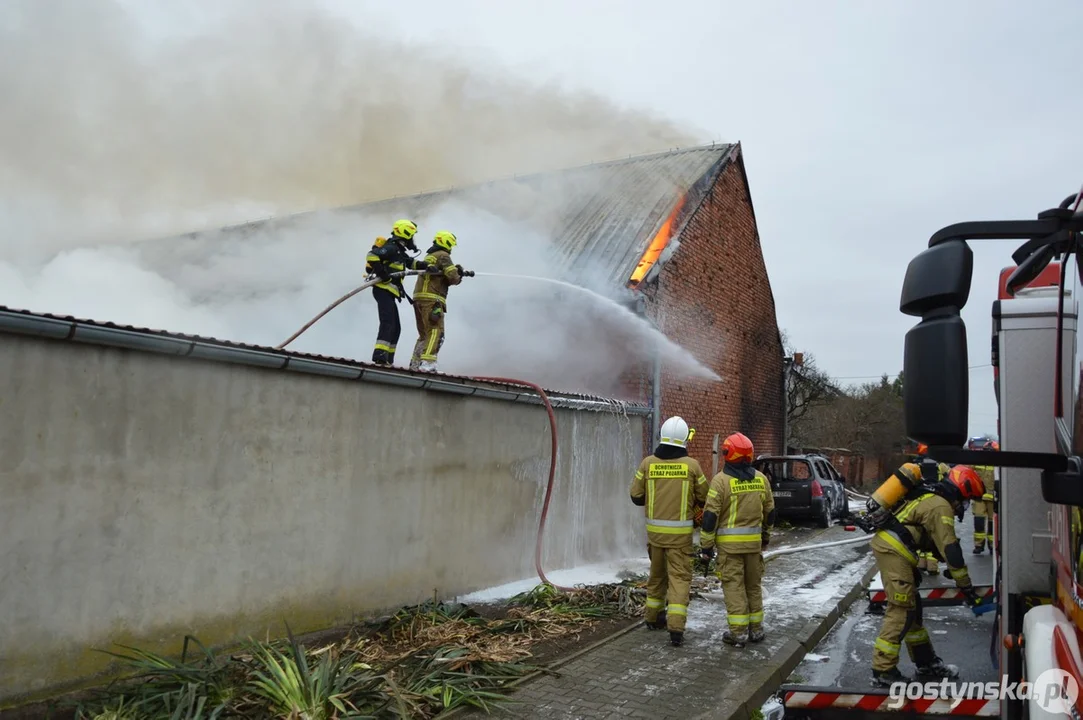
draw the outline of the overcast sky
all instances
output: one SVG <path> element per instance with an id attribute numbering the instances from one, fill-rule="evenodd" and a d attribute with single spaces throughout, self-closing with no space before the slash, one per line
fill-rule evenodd
<path id="1" fill-rule="evenodd" d="M 958 221 L 1033 217 L 1083 185 L 1083 2 L 1072 0 L 905 2 L 722 0 L 548 0 L 542 4 L 488 0 L 314 0 L 368 31 L 459 54 L 474 67 L 486 65 L 528 78 L 598 92 L 626 106 L 656 113 L 697 129 L 703 141 L 742 142 L 779 322 L 799 350 L 814 354 L 822 368 L 845 384 L 901 371 L 904 333 L 915 323 L 897 310 L 905 266 L 939 227 Z M 996 430 L 989 353 L 990 313 L 999 269 L 1010 263 L 1011 242 L 977 245 L 974 289 L 965 314 L 971 338 L 971 434 Z M 217 7 L 211 0 L 164 5 L 125 0 L 161 31 L 198 30 L 197 20 Z M 256 7 L 238 0 L 218 4 Z"/>
<path id="2" fill-rule="evenodd" d="M 690 0 L 550 0 L 545 3 L 503 3 L 492 0 L 401 0 L 397 2 L 322 0 L 356 21 L 426 43 L 434 40 L 528 75 L 596 90 L 628 105 L 652 109 L 704 129 L 707 140 L 742 142 L 779 322 L 800 349 L 813 353 L 822 367 L 845 383 L 901 371 L 904 334 L 915 323 L 898 311 L 899 290 L 907 264 L 938 228 L 960 220 L 1030 218 L 1083 186 L 1083 4 L 1077 0 L 957 0 L 953 2 L 810 2 Z M 971 371 L 971 434 L 997 430 L 989 355 L 990 313 L 999 270 L 1009 264 L 1013 243 L 977 243 L 974 287 L 965 315 L 970 337 Z"/>

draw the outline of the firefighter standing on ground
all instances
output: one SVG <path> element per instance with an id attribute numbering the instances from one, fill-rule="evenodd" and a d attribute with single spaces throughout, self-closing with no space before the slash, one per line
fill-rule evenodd
<path id="1" fill-rule="evenodd" d="M 974 528 L 974 554 L 982 554 L 988 541 L 991 552 L 993 541 L 992 533 L 993 527 L 993 518 L 995 510 L 994 497 L 994 469 L 990 466 L 974 466 L 983 482 L 985 491 L 982 497 L 973 501 L 972 505 Z M 993 451 L 999 448 L 992 443 L 988 443 L 982 449 L 986 451 Z"/>
<path id="2" fill-rule="evenodd" d="M 955 678 L 959 674 L 954 666 L 946 665 L 936 655 L 928 633 L 923 624 L 921 597 L 918 593 L 921 577 L 916 568 L 918 561 L 917 552 L 934 546 L 946 561 L 950 574 L 972 607 L 980 602 L 973 588 L 954 527 L 957 512 L 969 501 L 982 496 L 984 487 L 976 472 L 967 466 L 958 465 L 951 469 L 947 477 L 937 483 L 932 492 L 923 492 L 916 498 L 905 502 L 893 515 L 896 522 L 876 532 L 871 545 L 887 596 L 885 614 L 879 637 L 875 640 L 872 664 L 874 685 L 888 686 L 893 682 L 909 680 L 897 669 L 903 641 L 920 676 L 935 678 Z M 920 466 L 909 462 L 896 472 L 907 475 L 915 485 L 920 484 Z"/>
<path id="3" fill-rule="evenodd" d="M 651 629 L 668 628 L 672 645 L 679 646 L 683 641 L 693 568 L 694 545 L 693 540 L 695 505 L 705 503 L 708 482 L 698 462 L 687 454 L 687 445 L 695 433 L 681 417 L 671 417 L 661 426 L 660 441 L 653 454 L 642 459 L 629 491 L 633 504 L 644 507 L 648 540 L 648 551 L 651 563 L 645 610 L 646 626 Z"/>
<path id="4" fill-rule="evenodd" d="M 744 434 L 736 433 L 726 438 L 723 444 L 725 467 L 711 480 L 700 530 L 701 553 L 708 563 L 718 547 L 717 574 L 722 583 L 729 627 L 723 635 L 723 642 L 736 647 L 744 647 L 746 642 L 761 642 L 764 638 L 762 584 L 764 565 L 762 550 L 767 547 L 775 518 L 774 501 L 768 478 L 751 466 L 754 454 L 753 444 Z"/>
<path id="5" fill-rule="evenodd" d="M 379 328 L 371 362 L 380 365 L 393 365 L 397 343 L 401 334 L 401 325 L 397 303 L 401 302 L 405 291 L 400 279 L 390 277 L 394 273 L 410 270 L 427 270 L 427 262 L 413 259 L 407 252 L 417 252 L 413 239 L 418 229 L 416 224 L 409 220 L 403 219 L 394 223 L 391 235 L 386 241 L 379 237 L 366 257 L 366 272 L 378 276 L 381 281 L 374 286 L 372 293 L 378 307 L 379 319 Z"/>
<path id="6" fill-rule="evenodd" d="M 474 273 L 454 264 L 451 258 L 451 251 L 457 244 L 457 237 L 449 231 L 441 231 L 435 234 L 433 244 L 428 250 L 424 260 L 429 266 L 429 272 L 418 276 L 415 284 L 413 300 L 418 335 L 409 368 L 435 372 L 437 357 L 444 340 L 444 319 L 447 309 L 447 296 L 450 286 L 460 284 L 463 277 L 472 277 Z"/>

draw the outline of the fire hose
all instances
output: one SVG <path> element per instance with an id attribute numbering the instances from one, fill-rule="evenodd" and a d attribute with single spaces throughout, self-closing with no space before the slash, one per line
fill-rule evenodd
<path id="1" fill-rule="evenodd" d="M 568 588 L 557 585 L 548 580 L 542 567 L 542 556 L 544 532 L 555 480 L 556 464 L 558 448 L 558 437 L 555 414 L 547 394 L 541 386 L 528 381 L 505 378 L 485 377 L 472 377 L 477 381 L 516 385 L 529 388 L 537 392 L 545 407 L 548 415 L 551 435 L 551 457 L 546 489 L 538 527 L 535 550 L 535 569 L 541 582 L 567 593 L 574 592 L 575 588 Z M 275 349 L 282 350 L 337 306 L 366 289 L 384 280 L 377 278 L 370 278 L 365 283 L 339 298 L 314 317 Z M 426 271 L 410 270 L 391 274 L 392 279 L 412 275 L 422 274 Z"/>
<path id="2" fill-rule="evenodd" d="M 310 328 L 332 310 L 342 303 L 366 289 L 381 282 L 387 282 L 379 277 L 372 277 L 358 287 L 342 296 L 314 317 L 275 349 L 282 350 Z M 412 270 L 391 273 L 390 278 L 398 279 L 406 276 L 422 274 L 426 271 Z"/>
<path id="3" fill-rule="evenodd" d="M 476 377 L 472 379 L 480 381 L 524 386 L 532 389 L 537 392 L 545 406 L 548 415 L 551 435 L 551 457 L 545 494 L 539 522 L 535 548 L 535 568 L 539 578 L 543 584 L 550 585 L 563 592 L 570 593 L 576 589 L 558 586 L 547 579 L 542 566 L 542 556 L 544 531 L 555 479 L 556 463 L 558 448 L 558 437 L 555 413 L 547 395 L 542 387 L 534 383 L 528 381 L 505 378 L 487 377 Z"/>

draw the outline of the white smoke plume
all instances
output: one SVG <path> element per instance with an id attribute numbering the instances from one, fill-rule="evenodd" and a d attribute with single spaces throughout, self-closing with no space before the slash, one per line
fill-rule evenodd
<path id="1" fill-rule="evenodd" d="M 326 212 L 262 226 L 242 241 L 143 241 L 255 219 L 346 205 L 513 174 L 647 152 L 695 142 L 684 129 L 590 96 L 575 95 L 464 66 L 423 48 L 402 46 L 301 3 L 265 0 L 226 4 L 195 33 L 151 42 L 127 7 L 105 0 L 8 0 L 0 8 L 0 169 L 0 304 L 275 346 L 335 298 L 360 283 L 365 249 L 395 218 Z M 604 306 L 542 286 L 478 277 L 453 290 L 441 369 L 450 372 L 507 373 L 598 392 L 598 383 L 645 357 L 657 339 Z M 480 271 L 558 276 L 544 222 L 523 226 L 471 207 L 448 205 L 431 213 L 418 245 L 446 226 L 462 238 L 455 260 Z M 366 293 L 333 312 L 290 347 L 298 350 L 367 360 L 376 332 L 375 303 Z M 411 308 L 403 302 L 399 364 L 405 364 L 416 335 Z M 602 343 L 599 323 L 625 338 L 624 346 Z M 672 346 L 665 356 L 697 372 Z"/>

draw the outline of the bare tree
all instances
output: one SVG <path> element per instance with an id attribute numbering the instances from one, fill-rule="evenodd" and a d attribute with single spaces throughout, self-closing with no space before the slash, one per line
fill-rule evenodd
<path id="1" fill-rule="evenodd" d="M 807 420 L 811 410 L 843 394 L 827 374 L 818 367 L 814 355 L 802 352 L 801 364 L 791 366 L 787 384 L 787 416 L 790 428 L 791 445 L 806 446 L 813 437 Z M 781 334 L 785 357 L 793 359 L 796 352 L 786 333 L 782 330 Z"/>

